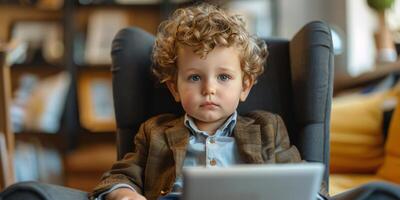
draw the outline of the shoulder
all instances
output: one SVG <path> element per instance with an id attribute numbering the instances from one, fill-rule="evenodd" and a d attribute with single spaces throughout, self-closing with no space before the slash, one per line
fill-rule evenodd
<path id="1" fill-rule="evenodd" d="M 277 114 L 270 112 L 261 110 L 257 110 L 255 111 L 249 112 L 245 114 L 240 116 L 239 119 L 240 120 L 245 123 L 256 124 L 263 126 L 268 125 L 279 125 L 279 123 L 283 123 L 283 122 L 280 116 Z"/>
<path id="2" fill-rule="evenodd" d="M 145 129 L 151 128 L 151 129 L 159 127 L 161 128 L 163 127 L 167 128 L 168 127 L 174 126 L 178 121 L 183 120 L 183 116 L 179 116 L 172 114 L 166 113 L 168 114 L 162 114 L 154 116 L 149 119 L 142 124 L 143 125 Z"/>
<path id="3" fill-rule="evenodd" d="M 172 114 L 161 114 L 150 118 L 143 123 L 142 123 L 138 132 L 135 137 L 140 140 L 140 139 L 144 139 L 148 141 L 148 142 L 153 141 L 162 141 L 165 139 L 164 135 L 167 129 L 178 126 L 180 122 L 181 123 L 183 124 L 183 116 L 179 116 Z"/>

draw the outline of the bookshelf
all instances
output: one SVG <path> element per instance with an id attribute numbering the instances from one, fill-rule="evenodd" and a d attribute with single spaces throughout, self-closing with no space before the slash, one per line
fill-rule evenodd
<path id="1" fill-rule="evenodd" d="M 9 41 L 18 36 L 18 28 L 22 27 L 19 34 L 28 37 L 36 34 L 44 38 L 38 39 L 43 43 L 53 35 L 48 35 L 47 27 L 58 26 L 61 37 L 47 43 L 51 44 L 60 43 L 61 47 L 53 46 L 50 52 L 62 52 L 56 59 L 46 56 L 46 48 L 43 44 L 32 51 L 29 45 L 28 58 L 25 62 L 13 65 L 10 70 L 11 78 L 11 89 L 14 99 L 21 84 L 21 80 L 27 73 L 36 77 L 38 82 L 49 79 L 63 72 L 68 73 L 70 84 L 65 93 L 65 103 L 62 103 L 62 113 L 59 117 L 60 124 L 58 129 L 51 133 L 37 129 L 26 129 L 25 125 L 19 132 L 14 134 L 17 143 L 39 143 L 45 148 L 54 148 L 59 152 L 66 168 L 64 173 L 72 178 L 61 177 L 68 186 L 76 186 L 70 181 L 75 179 L 71 171 L 81 173 L 93 170 L 95 174 L 88 175 L 96 180 L 86 185 L 96 183 L 101 174 L 99 170 L 87 169 L 77 169 L 76 158 L 83 159 L 86 152 L 97 152 L 86 149 L 91 145 L 101 148 L 99 143 L 109 150 L 110 146 L 115 145 L 115 139 L 114 130 L 98 130 L 94 131 L 83 126 L 81 122 L 81 116 L 86 110 L 80 108 L 79 91 L 81 86 L 79 80 L 82 75 L 94 77 L 98 74 L 107 74 L 111 77 L 110 62 L 88 62 L 85 56 L 91 37 L 98 37 L 98 33 L 104 33 L 104 27 L 91 26 L 93 22 L 93 16 L 100 15 L 100 20 L 103 13 L 110 13 L 116 16 L 123 16 L 127 20 L 120 26 L 138 26 L 151 33 L 155 33 L 158 25 L 172 10 L 179 6 L 191 3 L 190 1 L 175 2 L 166 0 L 150 3 L 135 3 L 122 5 L 109 0 L 105 1 L 95 1 L 91 4 L 83 4 L 76 0 L 64 0 L 61 6 L 53 6 L 47 7 L 39 4 L 44 1 L 39 0 L 31 4 L 26 1 L 0 1 L 0 41 Z M 39 32 L 33 32 L 27 36 L 26 32 L 32 31 L 28 26 L 35 26 L 34 30 L 39 30 Z M 68 167 L 72 161 L 74 168 L 68 172 Z M 115 159 L 116 155 L 111 159 L 107 158 L 105 163 Z M 102 24 L 109 27 L 114 24 Z M 105 56 L 109 56 L 108 49 Z M 63 0 L 56 0 L 52 2 L 58 2 Z M 80 150 L 83 146 L 86 150 Z M 31 108 L 41 106 L 30 106 Z M 94 45 L 99 42 L 94 41 Z M 22 6 L 21 2 L 25 2 Z"/>
<path id="2" fill-rule="evenodd" d="M 119 13 L 126 17 L 126 24 L 123 26 L 138 26 L 151 33 L 155 33 L 158 25 L 165 16 L 173 9 L 188 2 L 178 3 L 172 3 L 169 1 L 161 1 L 145 3 L 141 1 L 134 1 L 130 4 L 119 4 L 114 1 L 83 1 L 73 0 L 71 1 L 64 1 L 62 6 L 58 8 L 48 8 L 36 5 L 42 1 L 36 1 L 36 4 L 32 3 L 17 3 L 20 1 L 5 1 L 0 3 L 0 13 L 2 19 L 0 22 L 0 41 L 10 41 L 13 37 L 13 31 L 18 23 L 27 21 L 34 23 L 49 22 L 54 22 L 61 28 L 62 36 L 63 54 L 59 62 L 47 62 L 43 56 L 43 52 L 36 52 L 31 55 L 32 59 L 28 62 L 13 65 L 11 69 L 11 75 L 12 89 L 13 93 L 18 89 L 19 81 L 22 76 L 27 73 L 33 74 L 41 80 L 66 70 L 71 76 L 71 84 L 66 98 L 65 107 L 61 119 L 61 128 L 55 133 L 56 137 L 60 136 L 65 144 L 61 145 L 67 150 L 75 147 L 78 142 L 79 134 L 88 134 L 89 131 L 82 127 L 79 120 L 79 106 L 77 90 L 79 89 L 78 77 L 82 74 L 94 74 L 99 71 L 103 73 L 109 73 L 110 63 L 94 63 L 86 62 L 84 52 L 88 41 L 95 31 L 89 31 L 91 17 L 96 13 L 103 13 L 110 12 Z M 40 131 L 27 130 L 17 134 L 19 138 L 38 137 Z M 93 2 L 89 4 L 83 4 L 79 2 Z"/>

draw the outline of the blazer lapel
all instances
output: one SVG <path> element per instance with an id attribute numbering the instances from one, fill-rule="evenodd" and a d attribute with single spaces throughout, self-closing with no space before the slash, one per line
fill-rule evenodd
<path id="1" fill-rule="evenodd" d="M 171 128 L 166 129 L 166 135 L 168 143 L 173 153 L 173 157 L 175 162 L 175 170 L 176 176 L 181 176 L 181 170 L 183 166 L 183 162 L 186 155 L 187 147 L 189 139 L 189 130 L 184 126 L 183 117 L 180 118 L 171 122 Z"/>
<path id="2" fill-rule="evenodd" d="M 262 143 L 261 138 L 260 125 L 254 124 L 254 120 L 246 120 L 238 115 L 238 120 L 233 132 L 240 153 L 242 158 L 245 163 L 259 164 L 263 163 L 263 160 L 261 151 Z"/>

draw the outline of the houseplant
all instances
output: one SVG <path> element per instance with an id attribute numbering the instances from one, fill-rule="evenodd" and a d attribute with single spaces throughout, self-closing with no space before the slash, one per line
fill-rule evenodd
<path id="1" fill-rule="evenodd" d="M 367 0 L 368 6 L 375 10 L 378 16 L 378 28 L 374 35 L 377 51 L 377 63 L 391 62 L 396 61 L 397 55 L 394 44 L 392 36 L 386 20 L 386 11 L 394 5 L 395 0 Z"/>

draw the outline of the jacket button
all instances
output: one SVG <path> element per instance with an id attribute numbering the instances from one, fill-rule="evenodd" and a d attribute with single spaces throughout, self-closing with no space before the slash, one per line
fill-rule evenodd
<path id="1" fill-rule="evenodd" d="M 161 190 L 160 193 L 162 196 L 165 196 L 168 192 L 164 190 Z"/>
<path id="2" fill-rule="evenodd" d="M 213 160 L 210 160 L 210 164 L 211 166 L 215 166 L 217 163 L 215 159 L 211 159 Z"/>

